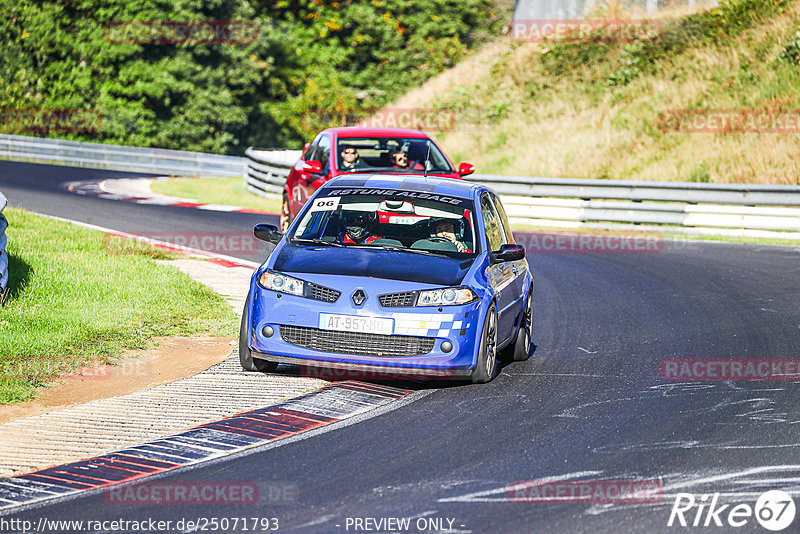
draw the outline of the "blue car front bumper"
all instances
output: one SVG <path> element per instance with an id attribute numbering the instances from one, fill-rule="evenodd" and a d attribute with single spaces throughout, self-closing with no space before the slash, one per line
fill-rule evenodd
<path id="1" fill-rule="evenodd" d="M 481 300 L 458 306 L 426 307 L 382 307 L 378 300 L 379 295 L 415 290 L 436 288 L 407 282 L 327 275 L 298 276 L 306 280 L 342 292 L 336 302 L 325 302 L 263 289 L 253 278 L 248 321 L 248 344 L 254 357 L 282 363 L 360 370 L 378 373 L 382 372 L 437 377 L 469 377 L 477 356 L 477 341 L 480 337 L 485 311 Z M 320 314 L 333 314 L 391 320 L 391 334 L 345 332 L 321 328 Z M 362 288 L 368 299 L 360 306 L 353 303 L 352 294 Z"/>

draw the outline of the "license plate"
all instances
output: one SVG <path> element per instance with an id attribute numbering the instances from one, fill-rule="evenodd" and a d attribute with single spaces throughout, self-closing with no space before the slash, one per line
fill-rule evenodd
<path id="1" fill-rule="evenodd" d="M 321 313 L 319 316 L 319 328 L 327 330 L 353 332 L 383 334 L 389 335 L 393 333 L 393 319 L 385 318 L 367 317 L 331 314 Z"/>

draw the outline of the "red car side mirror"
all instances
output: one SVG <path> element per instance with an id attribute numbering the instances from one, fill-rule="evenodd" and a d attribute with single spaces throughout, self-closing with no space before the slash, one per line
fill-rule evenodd
<path id="1" fill-rule="evenodd" d="M 308 160 L 303 165 L 303 171 L 309 173 L 316 174 L 320 174 L 322 171 L 322 166 L 320 161 L 314 160 Z"/>
<path id="2" fill-rule="evenodd" d="M 458 169 L 458 174 L 462 176 L 466 176 L 471 174 L 475 172 L 475 166 L 472 164 L 464 162 L 459 164 Z"/>

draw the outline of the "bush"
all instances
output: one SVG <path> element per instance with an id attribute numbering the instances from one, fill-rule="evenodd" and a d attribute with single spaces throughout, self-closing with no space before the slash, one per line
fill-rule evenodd
<path id="1" fill-rule="evenodd" d="M 792 37 L 787 45 L 783 49 L 780 54 L 779 59 L 784 62 L 794 65 L 800 65 L 800 30 L 798 30 Z"/>
<path id="2" fill-rule="evenodd" d="M 317 126 L 301 119 L 320 110 L 362 112 L 382 105 L 458 61 L 473 44 L 499 29 L 501 19 L 494 0 L 338 0 L 223 0 L 160 2 L 137 0 L 45 0 L 30 3 L 0 0 L 0 41 L 4 55 L 0 68 L 0 109 L 92 110 L 102 116 L 95 131 L 39 131 L 34 134 L 81 140 L 234 154 L 241 155 L 247 145 L 275 146 L 300 145 Z M 225 44 L 143 44 L 110 41 L 107 25 L 115 21 L 255 21 L 260 37 L 252 42 Z M 14 134 L 14 125 L 3 121 L 0 129 Z"/>

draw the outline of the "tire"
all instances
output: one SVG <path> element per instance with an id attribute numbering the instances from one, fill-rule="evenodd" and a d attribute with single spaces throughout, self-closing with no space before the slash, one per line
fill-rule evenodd
<path id="1" fill-rule="evenodd" d="M 292 219 L 291 214 L 289 207 L 289 201 L 287 193 L 284 192 L 282 196 L 282 204 L 280 216 L 279 228 L 282 234 L 287 231 Z"/>
<path id="2" fill-rule="evenodd" d="M 529 290 L 520 320 L 520 324 L 518 328 L 517 337 L 512 350 L 509 350 L 507 359 L 510 361 L 525 361 L 528 359 L 531 346 L 532 338 L 533 306 L 532 303 L 532 288 Z"/>
<path id="3" fill-rule="evenodd" d="M 493 302 L 488 309 L 481 337 L 480 344 L 479 354 L 475 368 L 472 373 L 471 380 L 474 383 L 486 383 L 492 380 L 496 376 L 498 371 L 497 352 L 497 316 L 495 304 Z"/>
<path id="4" fill-rule="evenodd" d="M 273 362 L 252 357 L 252 353 L 247 343 L 246 325 L 247 309 L 246 303 L 242 314 L 242 318 L 240 327 L 239 344 L 239 354 L 240 362 L 244 370 L 251 371 L 267 372 L 271 373 L 276 371 L 278 364 Z"/>

